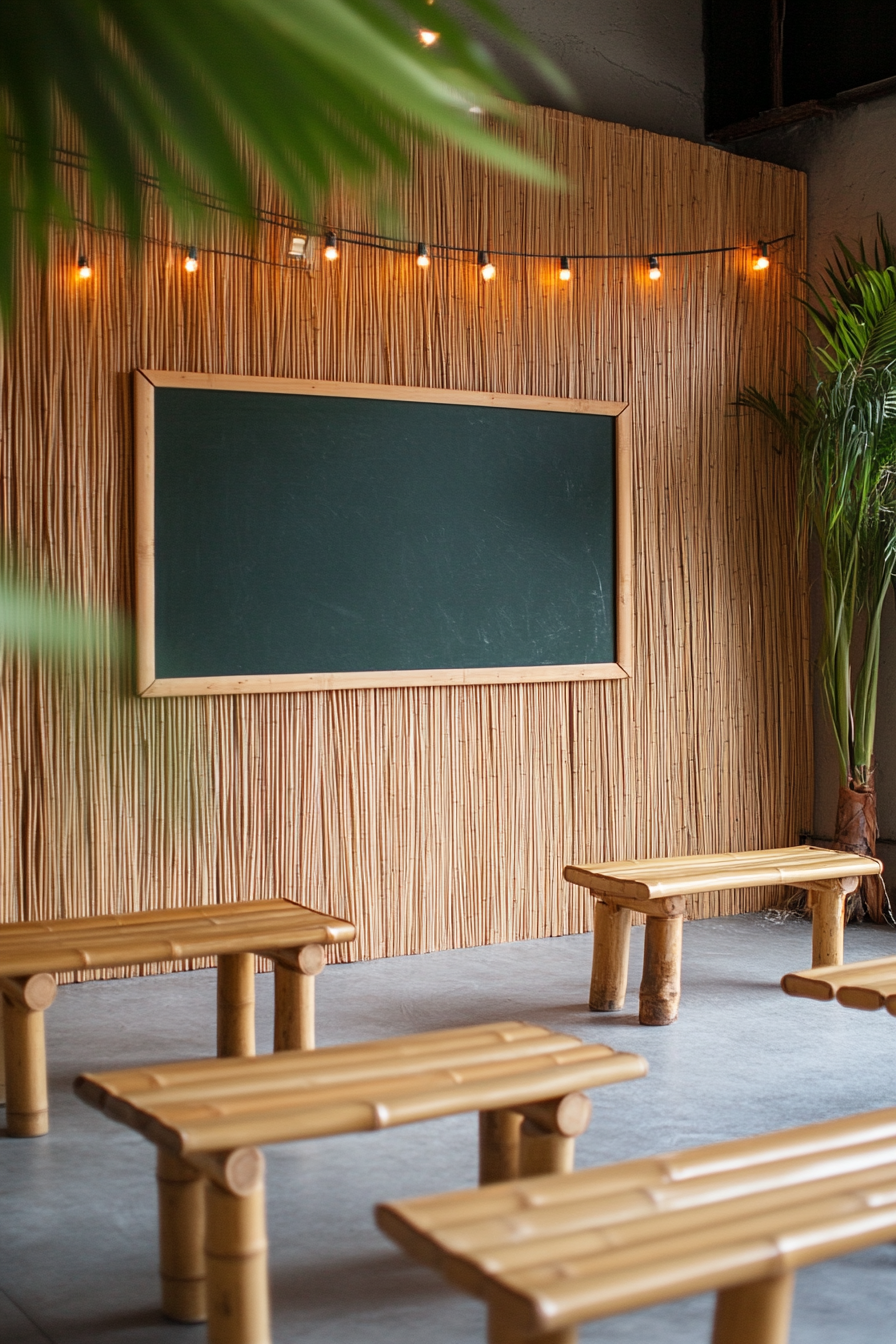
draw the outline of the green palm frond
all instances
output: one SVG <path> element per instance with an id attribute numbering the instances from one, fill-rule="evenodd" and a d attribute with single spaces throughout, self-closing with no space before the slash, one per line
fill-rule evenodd
<path id="1" fill-rule="evenodd" d="M 112 214 L 136 243 L 142 230 L 145 178 L 154 178 L 175 218 L 184 223 L 199 216 L 209 196 L 252 224 L 254 200 L 247 150 L 281 187 L 298 217 L 311 216 L 333 183 L 368 184 L 384 166 L 406 168 L 409 142 L 442 136 L 480 159 L 542 183 L 557 181 L 549 167 L 492 132 L 472 107 L 507 120 L 515 93 L 486 50 L 453 13 L 422 0 L 5 0 L 0 11 L 0 316 L 8 320 L 12 310 L 17 215 L 24 214 L 28 244 L 45 260 L 50 225 L 75 223 L 75 210 L 61 188 L 55 158 L 66 128 L 73 128 L 82 148 L 96 223 Z M 124 653 L 131 646 L 127 626 L 31 582 L 0 556 L 0 647 L 51 657 L 91 658 Z M 459 0 L 456 9 L 510 43 L 567 102 L 574 98 L 566 79 L 490 0 Z M 416 38 L 420 28 L 438 29 L 439 43 L 425 50 Z"/>
<path id="2" fill-rule="evenodd" d="M 859 242 L 858 257 L 839 236 L 834 238 L 838 253 L 825 266 L 825 282 L 829 293 L 837 295 L 846 306 L 852 301 L 854 278 L 859 272 L 869 269 L 879 271 L 896 266 L 896 248 L 891 241 L 882 217 L 877 215 L 877 237 L 874 243 L 873 256 L 869 256 L 863 239 Z"/>
<path id="3" fill-rule="evenodd" d="M 64 657 L 71 661 L 89 662 L 128 656 L 132 646 L 132 633 L 129 623 L 123 618 L 85 605 L 57 591 L 36 582 L 20 572 L 6 555 L 0 558 L 0 649 L 4 653 L 22 652 L 49 661 Z"/>
<path id="4" fill-rule="evenodd" d="M 299 216 L 310 216 L 334 181 L 369 182 L 384 165 L 406 165 L 408 139 L 444 136 L 482 160 L 545 183 L 557 180 L 547 166 L 491 131 L 471 106 L 507 119 L 514 91 L 484 47 L 452 13 L 418 0 L 75 0 L 8 0 L 0 8 L 0 81 L 3 97 L 0 173 L 0 305 L 10 313 L 15 207 L 25 210 L 31 246 L 44 255 L 49 220 L 71 218 L 53 161 L 63 113 L 73 121 L 83 142 L 94 209 L 99 218 L 112 207 L 132 238 L 139 239 L 142 219 L 141 176 L 152 175 L 178 219 L 197 211 L 197 193 L 208 193 L 251 222 L 254 195 L 243 148 L 248 148 L 272 175 Z M 463 0 L 463 10 L 514 46 L 564 98 L 573 97 L 568 82 L 489 0 Z M 439 43 L 424 49 L 416 37 L 421 26 L 439 30 Z"/>
<path id="5" fill-rule="evenodd" d="M 854 362 L 857 371 L 890 366 L 896 356 L 896 269 L 888 268 L 881 272 L 871 271 L 856 274 L 853 281 L 851 300 L 847 305 L 837 295 L 809 306 L 809 310 L 826 343 L 813 352 L 824 368 L 835 374 Z"/>

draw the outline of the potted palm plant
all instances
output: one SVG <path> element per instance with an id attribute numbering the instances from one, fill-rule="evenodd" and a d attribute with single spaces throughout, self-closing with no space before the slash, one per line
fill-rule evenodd
<path id="1" fill-rule="evenodd" d="M 806 306 L 820 341 L 809 346 L 812 375 L 807 383 L 795 385 L 785 406 L 751 386 L 742 393 L 739 403 L 762 412 L 774 423 L 796 456 L 801 528 L 815 537 L 820 557 L 824 623 L 818 660 L 820 683 L 837 750 L 840 780 L 835 838 L 835 847 L 873 856 L 877 834 L 874 747 L 882 614 L 896 569 L 896 261 L 883 226 L 872 259 L 861 248 L 858 258 L 838 240 L 839 257 L 827 267 L 824 293 L 814 290 Z M 878 923 L 892 917 L 881 878 L 865 878 L 850 904 L 853 918 L 867 914 Z"/>

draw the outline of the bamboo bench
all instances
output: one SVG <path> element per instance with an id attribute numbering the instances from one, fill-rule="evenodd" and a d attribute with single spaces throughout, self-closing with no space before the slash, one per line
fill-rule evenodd
<path id="1" fill-rule="evenodd" d="M 55 974 L 97 968 L 119 968 L 155 962 L 218 955 L 217 1000 L 217 1046 L 219 1055 L 252 1055 L 255 1049 L 255 955 L 270 957 L 275 965 L 275 1005 L 274 1050 L 314 1047 L 314 978 L 325 965 L 324 945 L 354 940 L 356 928 L 349 922 L 320 913 L 287 900 L 272 899 L 107 916 L 0 924 L 0 998 L 8 1135 L 19 1137 L 41 1135 L 48 1131 L 44 1013 L 56 996 Z"/>
<path id="2" fill-rule="evenodd" d="M 841 1005 L 868 1011 L 884 1008 L 892 1015 L 896 1017 L 896 956 L 838 966 L 828 966 L 785 974 L 780 984 L 787 995 L 823 1001 L 837 1000 Z"/>
<path id="3" fill-rule="evenodd" d="M 375 1210 L 379 1228 L 413 1256 L 488 1305 L 488 1344 L 575 1344 L 578 1325 L 708 1291 L 717 1292 L 713 1344 L 787 1344 L 794 1270 L 896 1238 L 896 1108 L 786 1131 L 564 1175 L 384 1204 Z"/>
<path id="4" fill-rule="evenodd" d="M 374 1130 L 472 1111 L 480 1111 L 480 1181 L 572 1169 L 574 1140 L 589 1124 L 592 1103 L 580 1091 L 645 1075 L 646 1060 L 535 1026 L 510 1022 L 388 1039 L 303 1053 L 291 1052 L 253 1058 L 216 1059 L 81 1076 L 74 1085 L 77 1096 L 114 1119 L 136 1129 L 157 1146 L 162 1304 L 165 1315 L 186 1322 L 208 1319 L 209 1344 L 270 1344 L 263 1156 L 255 1145 Z"/>
<path id="5" fill-rule="evenodd" d="M 845 896 L 856 888 L 861 875 L 881 873 L 882 865 L 878 859 L 809 846 L 784 849 L 567 866 L 563 873 L 568 882 L 589 888 L 594 896 L 594 951 L 589 1006 L 595 1012 L 620 1011 L 626 994 L 632 911 L 646 915 L 643 971 L 640 992 L 639 1021 L 645 1025 L 667 1025 L 677 1019 L 680 996 L 682 931 L 686 895 L 706 891 L 758 886 L 789 885 L 806 889 L 812 914 L 812 966 L 842 964 Z"/>

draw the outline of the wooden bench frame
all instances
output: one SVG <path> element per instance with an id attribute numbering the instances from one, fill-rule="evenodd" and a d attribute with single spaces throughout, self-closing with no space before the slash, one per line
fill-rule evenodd
<path id="1" fill-rule="evenodd" d="M 874 1011 L 884 1008 L 891 1016 L 896 1016 L 896 956 L 837 966 L 828 966 L 784 974 L 780 987 L 790 996 L 825 1001 L 837 1000 L 841 1005 L 866 1011 Z"/>
<path id="2" fill-rule="evenodd" d="M 7 1132 L 12 1138 L 44 1135 L 49 1129 L 44 1012 L 55 1001 L 57 973 L 97 968 L 121 968 L 155 962 L 217 955 L 217 1051 L 224 1056 L 252 1055 L 255 1051 L 255 970 L 257 954 L 274 961 L 275 985 L 274 1050 L 314 1049 L 314 981 L 326 963 L 325 946 L 354 940 L 354 925 L 286 900 L 265 900 L 149 911 L 144 913 L 0 925 L 0 1077 L 5 1077 Z"/>
<path id="3" fill-rule="evenodd" d="M 575 1138 L 589 1125 L 592 1103 L 580 1090 L 644 1076 L 648 1067 L 642 1058 L 513 1021 L 318 1050 L 244 1059 L 216 1059 L 81 1076 L 74 1085 L 77 1096 L 116 1120 L 136 1129 L 157 1146 L 162 1307 L 167 1316 L 186 1322 L 208 1319 L 209 1344 L 270 1344 L 263 1156 L 255 1145 L 378 1129 L 479 1110 L 479 1178 L 483 1185 L 523 1175 L 573 1170 Z"/>
<path id="4" fill-rule="evenodd" d="M 619 1011 L 623 1006 L 627 987 L 632 911 L 646 915 L 643 971 L 640 992 L 639 1021 L 645 1025 L 667 1025 L 677 1019 L 681 989 L 682 930 L 687 894 L 752 886 L 791 885 L 807 890 L 812 917 L 812 966 L 842 964 L 845 897 L 857 887 L 860 876 L 883 871 L 878 859 L 809 846 L 798 846 L 785 849 L 617 862 L 600 865 L 568 865 L 563 871 L 567 881 L 588 888 L 594 897 L 594 948 L 589 1006 L 595 1012 Z"/>
<path id="5" fill-rule="evenodd" d="M 896 1229 L 896 1108 L 834 1121 L 550 1178 L 522 1180 L 479 1191 L 463 1191 L 384 1204 L 375 1210 L 378 1227 L 413 1257 L 442 1274 L 450 1283 L 487 1302 L 490 1344 L 576 1344 L 578 1325 L 708 1291 L 717 1292 L 713 1344 L 787 1344 L 795 1270 L 893 1239 Z"/>

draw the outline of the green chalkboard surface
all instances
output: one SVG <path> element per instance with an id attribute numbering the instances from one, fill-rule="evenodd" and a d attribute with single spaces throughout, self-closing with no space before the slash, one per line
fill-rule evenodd
<path id="1" fill-rule="evenodd" d="M 170 683 L 265 678 L 323 675 L 469 670 L 500 669 L 546 669 L 617 663 L 617 521 L 616 416 L 504 405 L 259 391 L 238 388 L 155 386 L 153 401 L 154 662 L 155 695 Z"/>

